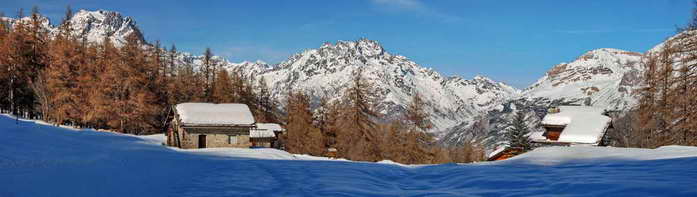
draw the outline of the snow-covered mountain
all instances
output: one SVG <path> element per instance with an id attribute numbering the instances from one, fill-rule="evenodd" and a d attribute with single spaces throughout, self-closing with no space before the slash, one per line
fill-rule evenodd
<path id="1" fill-rule="evenodd" d="M 609 49 L 605 48 L 590 51 L 584 54 L 577 59 L 569 63 L 562 63 L 555 66 L 534 84 L 524 90 L 523 96 L 530 98 L 542 97 L 552 99 L 564 99 L 568 101 L 579 101 L 581 105 L 588 99 L 590 99 L 590 105 L 604 107 L 610 109 L 626 109 L 634 104 L 635 100 L 631 95 L 633 87 L 637 85 L 638 81 L 637 78 L 641 70 L 640 65 L 642 53 L 632 52 L 616 49 Z"/>
<path id="2" fill-rule="evenodd" d="M 100 10 L 95 11 L 79 10 L 70 18 L 69 23 L 74 35 L 78 36 L 85 39 L 89 42 L 93 42 L 97 43 L 102 42 L 104 38 L 108 38 L 117 46 L 121 46 L 126 43 L 126 38 L 133 34 L 142 42 L 144 41 L 141 31 L 138 28 L 134 19 L 130 17 L 126 17 L 117 12 L 112 11 Z M 60 25 L 52 25 L 47 17 L 43 16 L 39 16 L 39 20 L 43 28 L 52 36 L 56 34 Z M 8 22 L 13 27 L 19 22 L 26 24 L 30 24 L 31 16 L 26 16 L 19 19 L 4 17 L 0 19 Z"/>
<path id="3" fill-rule="evenodd" d="M 126 43 L 126 38 L 133 34 L 138 37 L 140 41 L 144 41 L 141 31 L 137 28 L 135 20 L 130 17 L 123 17 L 119 12 L 101 10 L 93 11 L 79 10 L 70 20 L 71 27 L 75 32 L 75 34 L 85 38 L 90 42 L 101 42 L 107 36 L 116 46 L 120 46 Z"/>
<path id="4" fill-rule="evenodd" d="M 473 121 L 469 122 L 462 122 L 458 125 L 449 129 L 447 133 L 442 136 L 441 142 L 445 144 L 458 144 L 475 140 L 483 140 L 485 145 L 490 149 L 505 142 L 504 136 L 505 129 L 517 111 L 524 111 L 528 116 L 529 127 L 536 132 L 541 129 L 538 124 L 545 115 L 549 107 L 561 105 L 590 105 L 604 108 L 610 110 L 626 110 L 636 105 L 637 99 L 634 93 L 639 86 L 643 69 L 640 65 L 644 54 L 616 49 L 603 48 L 590 51 L 585 53 L 570 63 L 563 63 L 555 65 L 542 77 L 529 87 L 523 90 L 520 97 L 509 99 L 498 107 L 482 114 Z"/>
<path id="5" fill-rule="evenodd" d="M 17 19 L 18 18 L 4 17 L 0 17 L 0 21 L 1 20 L 7 23 L 10 27 L 14 27 L 19 23 L 27 25 L 31 24 L 32 18 L 31 16 L 24 16 L 24 17 Z M 38 15 L 38 19 L 40 26 L 47 30 L 48 30 L 49 33 L 53 32 L 54 28 L 51 24 L 49 19 L 42 15 Z"/>
<path id="6" fill-rule="evenodd" d="M 246 62 L 238 64 L 230 64 L 230 69 L 245 72 L 249 75 L 259 77 L 263 76 L 271 87 L 274 97 L 283 101 L 289 90 L 303 90 L 317 99 L 324 97 L 331 99 L 341 98 L 344 91 L 349 85 L 355 71 L 360 68 L 364 69 L 365 77 L 373 84 L 376 91 L 374 95 L 378 100 L 378 111 L 388 118 L 395 118 L 404 110 L 412 95 L 418 92 L 428 103 L 426 109 L 430 115 L 435 127 L 432 131 L 441 131 L 460 123 L 471 119 L 481 113 L 489 110 L 511 97 L 519 94 L 519 90 L 502 83 L 480 76 L 470 80 L 459 77 L 446 77 L 431 69 L 423 67 L 403 56 L 390 54 L 376 41 L 365 39 L 354 41 L 340 41 L 334 44 L 326 43 L 317 49 L 310 49 L 294 55 L 276 66 L 270 67 L 264 63 L 257 63 Z"/>

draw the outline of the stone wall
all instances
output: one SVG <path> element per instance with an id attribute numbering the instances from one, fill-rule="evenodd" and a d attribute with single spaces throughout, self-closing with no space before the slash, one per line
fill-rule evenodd
<path id="1" fill-rule="evenodd" d="M 232 147 L 235 148 L 248 148 L 252 146 L 252 142 L 250 141 L 249 128 L 231 127 L 212 127 L 204 128 L 200 127 L 188 128 L 184 128 L 174 122 L 173 128 L 173 133 L 167 134 L 169 146 L 176 146 L 175 142 L 175 134 L 179 136 L 181 144 L 181 148 L 186 149 L 195 149 L 199 148 L 199 136 L 204 135 L 206 136 L 206 148 Z M 237 143 L 233 144 L 230 143 L 230 135 L 237 136 Z"/>
<path id="2" fill-rule="evenodd" d="M 199 147 L 199 135 L 206 135 L 206 148 L 218 148 L 223 147 L 244 148 L 248 148 L 252 145 L 249 139 L 249 135 L 237 135 L 237 144 L 230 144 L 229 135 L 221 134 L 205 134 L 191 133 L 187 133 L 183 135 L 182 144 L 182 149 L 195 149 Z"/>
<path id="3" fill-rule="evenodd" d="M 237 144 L 230 144 L 229 135 L 217 134 L 213 134 L 211 135 L 207 135 L 206 140 L 207 138 L 207 146 L 205 147 L 226 147 L 245 148 L 249 148 L 251 145 L 250 138 L 249 140 L 249 135 L 238 135 L 237 138 Z"/>

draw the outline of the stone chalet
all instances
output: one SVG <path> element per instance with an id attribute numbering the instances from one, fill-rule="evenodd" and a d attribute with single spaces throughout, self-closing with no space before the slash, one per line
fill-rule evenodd
<path id="1" fill-rule="evenodd" d="M 228 103 L 223 104 L 203 103 L 183 103 L 172 107 L 165 123 L 167 141 L 167 145 L 187 149 L 221 147 L 247 148 L 255 146 L 264 147 L 271 147 L 275 141 L 277 135 L 274 131 L 283 131 L 278 124 L 268 124 L 277 126 L 272 129 L 267 129 L 268 125 L 256 123 L 254 118 L 248 106 L 244 104 Z"/>

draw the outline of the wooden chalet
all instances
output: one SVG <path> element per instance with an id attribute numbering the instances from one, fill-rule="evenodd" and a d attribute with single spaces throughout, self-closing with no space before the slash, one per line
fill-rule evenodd
<path id="1" fill-rule="evenodd" d="M 604 109 L 588 106 L 558 106 L 560 107 L 551 108 L 543 119 L 541 123 L 545 131 L 534 133 L 530 136 L 533 142 L 537 143 L 543 146 L 548 145 L 560 145 L 564 146 L 575 145 L 583 145 L 604 146 L 606 133 L 613 128 L 611 118 L 607 116 Z"/>
<path id="2" fill-rule="evenodd" d="M 613 128 L 611 118 L 607 116 L 604 109 L 588 106 L 560 106 L 558 107 L 550 108 L 547 114 L 543 119 L 541 124 L 544 129 L 544 132 L 533 132 L 529 137 L 536 146 L 573 146 L 577 145 L 596 146 L 604 146 L 606 143 L 606 133 Z M 489 154 L 488 161 L 503 160 L 515 156 L 522 152 L 519 148 L 502 147 Z"/>

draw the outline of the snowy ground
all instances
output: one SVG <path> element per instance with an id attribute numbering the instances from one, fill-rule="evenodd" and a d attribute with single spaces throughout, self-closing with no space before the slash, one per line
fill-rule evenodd
<path id="1" fill-rule="evenodd" d="M 499 196 L 506 195 L 525 196 L 536 195 L 559 196 L 697 196 L 697 149 L 692 147 L 665 147 L 653 150 L 586 147 L 548 148 L 539 149 L 511 160 L 463 165 L 448 164 L 444 165 L 409 166 L 341 161 L 315 157 L 288 154 L 282 151 L 267 149 L 255 150 L 235 149 L 179 150 L 160 146 L 162 136 L 134 136 L 104 132 L 80 131 L 21 121 L 17 124 L 7 116 L 0 116 L 0 197 L 27 196 Z"/>

